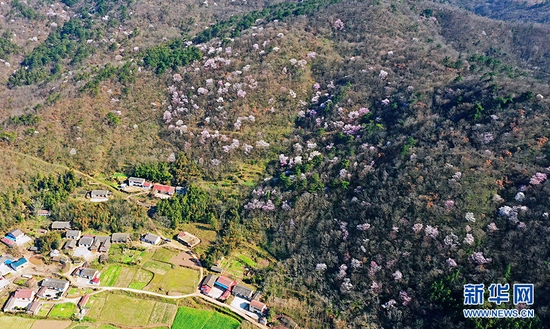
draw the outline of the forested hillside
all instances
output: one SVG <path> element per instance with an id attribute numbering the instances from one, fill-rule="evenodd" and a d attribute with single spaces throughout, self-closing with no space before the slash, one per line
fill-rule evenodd
<path id="1" fill-rule="evenodd" d="M 30 219 L 34 208 L 48 204 L 56 218 L 70 217 L 79 227 L 106 231 L 147 227 L 147 215 L 161 227 L 174 230 L 189 222 L 202 222 L 218 232 L 216 243 L 200 253 L 204 264 L 211 265 L 243 246 L 253 245 L 270 253 L 279 261 L 256 273 L 252 281 L 263 286 L 274 323 L 280 314 L 290 315 L 302 328 L 546 328 L 550 322 L 549 262 L 550 150 L 548 142 L 550 57 L 549 29 L 543 14 L 546 4 L 519 4 L 513 14 L 499 7 L 468 5 L 474 12 L 434 1 L 350 0 L 288 2 L 98 1 L 81 0 L 58 3 L 45 1 L 11 2 L 1 5 L 0 78 L 1 147 L 19 152 L 5 157 L 10 184 L 0 187 L 2 227 Z M 63 188 L 62 180 L 36 174 L 46 169 L 20 160 L 21 153 L 100 177 L 122 172 L 159 182 L 190 187 L 187 195 L 160 202 L 148 211 L 122 200 L 98 208 L 70 199 L 81 180 Z M 533 283 L 535 287 L 535 319 L 464 319 L 462 287 L 465 283 Z M 515 308 L 510 301 L 497 307 Z"/>

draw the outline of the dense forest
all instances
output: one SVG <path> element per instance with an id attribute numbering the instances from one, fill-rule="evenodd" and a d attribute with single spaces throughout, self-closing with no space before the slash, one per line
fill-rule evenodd
<path id="1" fill-rule="evenodd" d="M 0 224 L 7 228 L 35 217 L 36 209 L 50 209 L 53 219 L 71 220 L 77 228 L 109 232 L 142 230 L 154 226 L 174 231 L 191 222 L 204 224 L 217 232 L 217 240 L 199 254 L 204 264 L 210 266 L 234 251 L 254 244 L 279 260 L 250 279 L 261 285 L 272 314 L 288 314 L 303 328 L 547 328 L 550 322 L 549 271 L 550 147 L 548 143 L 550 54 L 547 2 L 425 1 L 361 0 L 246 3 L 192 3 L 72 0 L 52 5 L 55 17 L 41 1 L 13 2 L 9 10 L 0 7 L 4 20 L 0 32 L 0 59 L 9 64 L 2 68 L 4 106 L 0 105 L 2 147 L 101 177 L 119 172 L 185 188 L 187 193 L 157 202 L 150 210 L 119 198 L 100 205 L 85 202 L 77 192 L 86 184 L 74 171 L 46 174 L 8 159 L 5 171 L 11 183 L 0 190 Z M 534 319 L 465 319 L 462 312 L 464 283 L 533 283 L 535 288 Z M 47 25 L 50 31 L 35 41 L 21 40 L 21 25 L 32 21 Z M 497 305 L 487 302 L 481 308 L 516 308 L 511 302 Z M 54 247 L 54 236 L 38 241 L 45 249 Z M 72 16 L 61 18 L 61 8 Z"/>

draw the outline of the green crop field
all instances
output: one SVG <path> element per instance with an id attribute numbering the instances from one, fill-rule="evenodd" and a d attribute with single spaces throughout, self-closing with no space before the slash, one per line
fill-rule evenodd
<path id="1" fill-rule="evenodd" d="M 119 265 L 113 265 L 108 268 L 102 273 L 101 278 L 101 282 L 103 286 L 114 286 L 120 274 L 121 270 L 121 266 Z"/>
<path id="2" fill-rule="evenodd" d="M 240 321 L 226 315 L 214 311 L 202 310 L 186 307 L 179 307 L 176 317 L 172 325 L 172 329 L 237 329 L 240 325 Z"/>
<path id="3" fill-rule="evenodd" d="M 224 315 L 220 313 L 215 312 L 202 329 L 235 329 L 239 327 L 241 323 L 237 320 L 226 315 Z"/>
<path id="4" fill-rule="evenodd" d="M 51 317 L 65 319 L 69 319 L 76 311 L 76 305 L 72 303 L 66 303 L 62 304 L 58 304 L 53 307 L 48 316 Z"/>

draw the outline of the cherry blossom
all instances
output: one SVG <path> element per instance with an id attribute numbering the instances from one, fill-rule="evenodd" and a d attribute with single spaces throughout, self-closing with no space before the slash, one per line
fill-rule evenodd
<path id="1" fill-rule="evenodd" d="M 470 254 L 469 260 L 474 263 L 480 265 L 488 263 L 489 263 L 493 260 L 490 258 L 485 258 L 482 252 L 474 252 L 471 256 Z"/>
<path id="2" fill-rule="evenodd" d="M 333 24 L 334 28 L 338 30 L 343 30 L 345 26 L 344 25 L 344 24 L 341 19 L 337 19 Z"/>
<path id="3" fill-rule="evenodd" d="M 545 181 L 547 179 L 547 175 L 543 173 L 537 172 L 536 174 L 532 176 L 530 180 L 530 184 L 534 185 L 538 185 Z"/>

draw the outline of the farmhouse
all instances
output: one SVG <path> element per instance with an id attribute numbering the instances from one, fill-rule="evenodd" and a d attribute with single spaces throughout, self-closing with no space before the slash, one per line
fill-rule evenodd
<path id="1" fill-rule="evenodd" d="M 241 284 L 238 284 L 232 289 L 231 294 L 235 296 L 244 298 L 248 300 L 251 300 L 254 294 L 254 291 L 251 289 Z"/>
<path id="2" fill-rule="evenodd" d="M 72 239 L 71 239 L 67 241 L 64 246 L 63 249 L 67 250 L 71 250 L 77 247 L 77 241 Z"/>
<path id="3" fill-rule="evenodd" d="M 93 190 L 89 192 L 90 199 L 91 198 L 100 198 L 100 199 L 104 198 L 108 198 L 111 194 L 108 190 Z"/>
<path id="4" fill-rule="evenodd" d="M 51 228 L 53 230 L 70 230 L 71 228 L 70 222 L 66 221 L 54 221 L 53 223 L 52 221 Z"/>
<path id="5" fill-rule="evenodd" d="M 36 215 L 38 216 L 42 216 L 47 217 L 51 215 L 50 211 L 42 209 L 41 210 L 37 210 Z"/>
<path id="6" fill-rule="evenodd" d="M 209 294 L 211 290 L 214 286 L 216 282 L 217 278 L 218 277 L 213 275 L 209 275 L 204 278 L 200 289 L 203 294 Z"/>
<path id="7" fill-rule="evenodd" d="M 8 237 L 4 237 L 0 239 L 0 241 L 6 245 L 11 248 L 12 247 L 16 246 L 16 242 L 13 240 L 8 238 Z"/>
<path id="8" fill-rule="evenodd" d="M 77 305 L 81 310 L 85 307 L 88 301 L 90 296 L 89 295 L 86 295 L 82 296 Z"/>
<path id="9" fill-rule="evenodd" d="M 13 269 L 10 265 L 15 259 L 12 257 L 8 255 L 4 255 L 0 257 L 0 275 L 4 275 L 15 272 L 14 271 Z"/>
<path id="10" fill-rule="evenodd" d="M 79 240 L 78 245 L 79 247 L 83 247 L 90 248 L 94 242 L 94 237 L 89 235 L 85 235 Z"/>
<path id="11" fill-rule="evenodd" d="M 264 314 L 263 313 L 267 308 L 265 304 L 261 302 L 256 300 L 252 300 L 249 305 L 249 309 L 252 313 L 253 312 L 260 314 Z"/>
<path id="12" fill-rule="evenodd" d="M 161 239 L 159 236 L 149 233 L 145 235 L 144 235 L 142 239 L 143 242 L 149 243 L 155 245 L 159 244 L 161 240 Z"/>
<path id="13" fill-rule="evenodd" d="M 22 269 L 26 268 L 29 264 L 27 260 L 23 257 L 21 257 L 21 258 L 17 260 L 12 262 L 9 264 L 12 269 L 16 271 L 22 270 Z"/>
<path id="14" fill-rule="evenodd" d="M 158 184 L 154 184 L 152 190 L 153 195 L 160 198 L 165 198 L 173 196 L 175 192 L 175 187 L 166 185 Z"/>
<path id="15" fill-rule="evenodd" d="M 37 301 L 34 301 L 29 304 L 29 305 L 26 312 L 27 314 L 31 314 L 33 315 L 37 314 L 40 309 L 42 305 L 41 303 Z"/>
<path id="16" fill-rule="evenodd" d="M 142 178 L 130 177 L 128 180 L 128 186 L 135 187 L 143 187 L 144 183 L 146 182 L 144 178 Z"/>
<path id="17" fill-rule="evenodd" d="M 225 290 L 221 296 L 219 298 L 220 300 L 224 300 L 228 298 L 231 292 L 232 288 L 236 285 L 235 281 L 224 276 L 219 276 L 215 283 L 215 286 Z"/>
<path id="18" fill-rule="evenodd" d="M 23 232 L 19 229 L 15 229 L 11 231 L 6 235 L 7 238 L 12 240 L 16 242 L 15 243 L 19 245 L 28 241 L 28 239 Z"/>
<path id="19" fill-rule="evenodd" d="M 37 295 L 42 298 L 55 299 L 60 298 L 63 294 L 69 287 L 70 284 L 69 281 L 61 279 L 48 278 L 41 281 L 41 287 Z"/>
<path id="20" fill-rule="evenodd" d="M 97 276 L 99 276 L 99 271 L 89 268 L 81 268 L 78 272 L 78 276 L 82 278 L 85 278 L 91 280 L 95 278 Z"/>
<path id="21" fill-rule="evenodd" d="M 110 244 L 111 244 L 109 236 L 96 236 L 94 241 L 90 247 L 91 252 L 92 251 L 107 252 L 110 248 Z"/>
<path id="22" fill-rule="evenodd" d="M 35 296 L 35 292 L 31 289 L 17 289 L 12 295 L 7 302 L 4 307 L 3 312 L 16 312 L 22 310 L 27 310 Z"/>
<path id="23" fill-rule="evenodd" d="M 66 238 L 71 239 L 77 240 L 80 239 L 81 235 L 81 231 L 79 230 L 68 230 L 65 235 Z"/>
<path id="24" fill-rule="evenodd" d="M 111 237 L 111 242 L 114 243 L 126 243 L 130 241 L 130 235 L 126 233 L 113 233 Z"/>
<path id="25" fill-rule="evenodd" d="M 200 243 L 200 239 L 190 233 L 183 231 L 184 232 L 180 232 L 177 236 L 177 240 L 186 245 L 192 248 L 199 244 Z"/>

